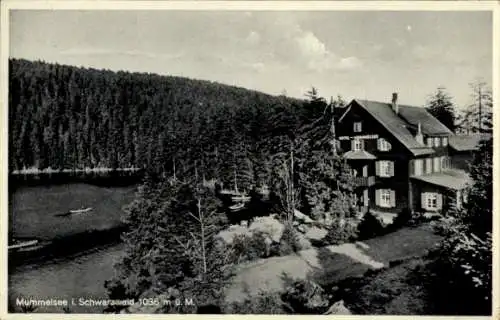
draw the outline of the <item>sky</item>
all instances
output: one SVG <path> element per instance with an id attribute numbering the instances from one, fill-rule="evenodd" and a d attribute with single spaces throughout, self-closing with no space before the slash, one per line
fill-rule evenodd
<path id="1" fill-rule="evenodd" d="M 470 102 L 470 83 L 479 78 L 492 84 L 492 12 L 404 11 L 157 11 L 72 11 L 12 10 L 10 14 L 10 57 L 106 69 L 148 72 L 209 80 L 257 90 L 276 95 L 285 93 L 289 96 L 301 98 L 313 86 L 317 88 L 320 95 L 326 97 L 341 95 L 347 100 L 355 98 L 389 101 L 393 92 L 399 92 L 399 101 L 404 104 L 424 105 L 430 95 L 439 87 L 445 87 L 459 108 Z"/>

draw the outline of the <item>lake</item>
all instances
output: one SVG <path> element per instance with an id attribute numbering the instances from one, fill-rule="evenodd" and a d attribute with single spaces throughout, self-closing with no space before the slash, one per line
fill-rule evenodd
<path id="1" fill-rule="evenodd" d="M 133 200 L 136 186 L 118 187 L 104 187 L 81 183 L 74 183 L 61 185 L 28 187 L 17 188 L 10 197 L 9 206 L 14 237 L 36 238 L 47 241 L 92 230 L 105 230 L 120 225 L 124 213 L 122 209 Z M 84 298 L 102 299 L 107 298 L 103 282 L 113 277 L 114 273 L 113 266 L 123 253 L 123 244 L 114 244 L 92 248 L 76 255 L 24 265 L 9 268 L 9 302 L 14 302 L 19 297 L 38 299 L 73 299 Z M 74 216 L 67 218 L 56 217 L 55 214 L 82 207 L 93 207 L 91 214 Z M 102 313 L 103 307 L 70 306 L 70 312 L 81 313 Z M 63 312 L 62 307 L 39 307 L 34 312 Z M 16 308 L 16 312 L 20 312 L 20 308 Z"/>
<path id="2" fill-rule="evenodd" d="M 103 187 L 82 183 L 60 185 L 25 187 L 17 188 L 9 198 L 10 225 L 15 237 L 33 237 L 45 240 L 51 240 L 55 238 L 91 230 L 102 230 L 111 228 L 119 225 L 124 213 L 122 208 L 133 200 L 136 188 L 135 186 L 119 187 Z M 92 211 L 87 214 L 76 215 L 68 217 L 58 217 L 57 214 L 65 213 L 73 209 L 83 208 L 91 207 Z"/>
<path id="3" fill-rule="evenodd" d="M 123 253 L 123 245 L 119 244 L 99 249 L 93 252 L 55 262 L 46 262 L 41 264 L 17 267 L 13 272 L 9 272 L 9 304 L 15 305 L 16 298 L 51 299 L 73 299 L 78 300 L 79 298 L 106 299 L 107 295 L 103 283 L 113 277 L 114 273 L 113 267 Z M 70 307 L 70 312 L 77 313 L 102 313 L 104 307 L 88 307 L 75 305 Z M 39 307 L 34 312 L 64 313 L 63 307 Z M 20 312 L 20 308 L 16 307 L 16 312 Z"/>

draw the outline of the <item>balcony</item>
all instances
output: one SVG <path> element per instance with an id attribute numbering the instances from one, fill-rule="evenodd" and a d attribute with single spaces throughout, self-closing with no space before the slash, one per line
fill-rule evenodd
<path id="1" fill-rule="evenodd" d="M 362 177 L 354 177 L 354 185 L 357 187 L 369 187 L 375 184 L 375 178 L 374 176 L 364 177 L 360 176 Z"/>

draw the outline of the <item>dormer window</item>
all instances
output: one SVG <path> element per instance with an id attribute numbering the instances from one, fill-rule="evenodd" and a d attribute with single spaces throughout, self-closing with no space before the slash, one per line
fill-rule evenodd
<path id="1" fill-rule="evenodd" d="M 442 146 L 445 147 L 448 145 L 448 137 L 443 137 L 442 140 Z"/>
<path id="2" fill-rule="evenodd" d="M 441 139 L 439 137 L 435 137 L 434 140 L 434 146 L 436 147 L 440 147 L 440 145 Z"/>
<path id="3" fill-rule="evenodd" d="M 360 122 L 354 122 L 353 127 L 353 131 L 357 133 L 361 132 L 362 130 L 362 123 Z"/>
<path id="4" fill-rule="evenodd" d="M 383 151 L 389 151 L 391 149 L 391 145 L 388 141 L 383 138 L 380 138 L 377 140 L 378 150 Z"/>
<path id="5" fill-rule="evenodd" d="M 433 146 L 433 139 L 430 137 L 429 136 L 426 140 L 426 143 L 429 148 L 432 148 Z"/>

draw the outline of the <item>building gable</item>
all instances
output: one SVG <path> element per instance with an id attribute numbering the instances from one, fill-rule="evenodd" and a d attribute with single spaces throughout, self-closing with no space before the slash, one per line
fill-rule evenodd
<path id="1" fill-rule="evenodd" d="M 416 156 L 425 155 L 434 153 L 433 149 L 429 148 L 417 141 L 409 129 L 412 125 L 407 122 L 403 119 L 391 108 L 390 104 L 379 102 L 364 100 L 360 100 L 354 99 L 349 105 L 349 107 L 345 114 L 341 117 L 341 122 L 355 106 L 364 109 L 374 119 L 381 125 L 413 155 Z"/>

